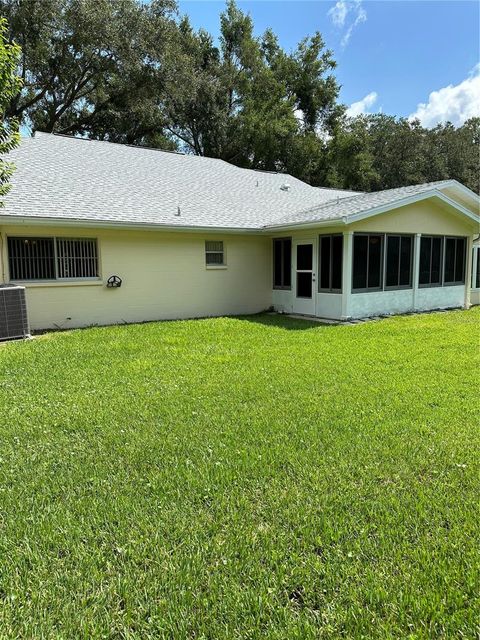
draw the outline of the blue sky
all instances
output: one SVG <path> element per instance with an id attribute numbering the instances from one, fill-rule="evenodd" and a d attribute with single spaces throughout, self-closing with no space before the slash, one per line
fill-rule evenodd
<path id="1" fill-rule="evenodd" d="M 351 113 L 382 111 L 391 114 L 404 116 L 417 115 L 425 126 L 433 126 L 439 121 L 450 119 L 457 125 L 480 111 L 479 35 L 480 5 L 475 1 L 453 0 L 399 0 L 395 1 L 379 0 L 298 1 L 294 0 L 238 0 L 238 6 L 252 15 L 258 36 L 269 26 L 279 37 L 281 45 L 290 51 L 301 38 L 318 30 L 322 33 L 328 48 L 332 49 L 338 65 L 335 74 L 341 86 L 340 100 L 351 107 Z M 225 6 L 224 2 L 205 0 L 181 0 L 180 11 L 189 15 L 194 26 L 205 28 L 214 35 L 218 35 L 220 13 Z"/>

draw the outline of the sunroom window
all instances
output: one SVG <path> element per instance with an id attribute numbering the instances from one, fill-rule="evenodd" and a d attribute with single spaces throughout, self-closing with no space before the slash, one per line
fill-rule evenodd
<path id="1" fill-rule="evenodd" d="M 340 293 L 342 290 L 342 273 L 343 251 L 343 236 L 338 234 L 333 235 L 322 235 L 319 239 L 319 292 L 335 292 Z"/>
<path id="2" fill-rule="evenodd" d="M 421 236 L 420 251 L 419 286 L 441 286 L 442 282 L 442 265 L 443 243 L 443 238 L 436 236 Z"/>
<path id="3" fill-rule="evenodd" d="M 382 280 L 383 244 L 384 236 L 379 234 L 355 234 L 353 246 L 353 275 L 352 282 L 354 291 L 380 290 L 382 287 Z"/>
<path id="4" fill-rule="evenodd" d="M 385 275 L 385 288 L 406 288 L 411 287 L 412 273 L 412 254 L 413 240 L 412 236 L 391 235 L 387 235 Z"/>
<path id="5" fill-rule="evenodd" d="M 10 280 L 30 281 L 84 279 L 94 279 L 99 277 L 98 264 L 97 241 L 91 238 L 78 239 L 46 237 L 8 237 L 8 251 Z"/>
<path id="6" fill-rule="evenodd" d="M 279 238 L 273 240 L 273 287 L 276 289 L 291 289 L 291 247 L 292 245 L 291 238 Z"/>
<path id="7" fill-rule="evenodd" d="M 420 246 L 420 261 L 419 286 L 424 287 L 432 287 L 460 285 L 465 283 L 466 244 L 466 239 L 462 237 L 422 236 Z"/>
<path id="8" fill-rule="evenodd" d="M 476 247 L 474 250 L 474 254 L 476 251 L 476 270 L 473 272 L 472 277 L 472 287 L 475 288 L 480 288 L 480 248 Z"/>
<path id="9" fill-rule="evenodd" d="M 444 274 L 444 284 L 447 285 L 464 284 L 465 280 L 465 268 L 466 246 L 465 238 L 451 237 L 447 237 L 445 240 L 445 251 Z"/>

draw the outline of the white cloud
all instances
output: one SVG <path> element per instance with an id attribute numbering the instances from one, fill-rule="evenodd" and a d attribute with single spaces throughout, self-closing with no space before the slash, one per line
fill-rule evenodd
<path id="1" fill-rule="evenodd" d="M 378 98 L 378 94 L 374 91 L 367 94 L 362 100 L 352 103 L 348 109 L 347 108 L 346 115 L 349 117 L 355 117 L 364 113 L 368 113 L 368 109 L 374 105 Z"/>
<path id="2" fill-rule="evenodd" d="M 344 26 L 347 15 L 349 11 L 348 3 L 344 0 L 340 0 L 336 2 L 335 6 L 328 11 L 328 14 L 332 19 L 333 24 L 339 28 Z"/>
<path id="3" fill-rule="evenodd" d="M 468 78 L 456 85 L 449 85 L 430 93 L 427 103 L 419 103 L 415 112 L 410 115 L 409 119 L 419 119 L 422 125 L 427 128 L 432 127 L 441 122 L 449 121 L 458 126 L 462 125 L 468 119 L 475 116 L 480 116 L 480 64 L 473 69 Z"/>
<path id="4" fill-rule="evenodd" d="M 338 0 L 334 6 L 328 11 L 328 15 L 330 16 L 334 25 L 338 28 L 342 29 L 347 25 L 347 29 L 342 38 L 341 43 L 342 47 L 345 47 L 348 43 L 355 28 L 360 24 L 367 21 L 367 14 L 362 5 L 362 0 Z"/>

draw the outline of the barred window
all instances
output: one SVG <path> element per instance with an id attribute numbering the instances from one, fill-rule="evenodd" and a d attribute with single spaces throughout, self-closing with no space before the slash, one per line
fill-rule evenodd
<path id="1" fill-rule="evenodd" d="M 98 265 L 97 240 L 91 238 L 83 239 L 57 238 L 47 237 L 8 237 L 8 249 L 10 280 L 34 281 L 38 280 L 89 279 L 99 278 Z"/>
<path id="2" fill-rule="evenodd" d="M 58 272 L 57 277 L 61 279 L 68 278 L 98 278 L 97 251 L 96 239 L 73 239 L 57 238 L 57 262 Z"/>
<path id="3" fill-rule="evenodd" d="M 224 245 L 223 241 L 205 241 L 205 246 L 206 266 L 224 266 L 225 264 Z"/>

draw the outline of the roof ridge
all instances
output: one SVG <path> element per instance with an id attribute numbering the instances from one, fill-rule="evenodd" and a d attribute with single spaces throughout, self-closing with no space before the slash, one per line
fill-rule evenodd
<path id="1" fill-rule="evenodd" d="M 42 136 L 52 136 L 64 138 L 78 141 L 100 143 L 132 148 L 140 150 L 155 151 L 180 155 L 190 155 L 180 151 L 164 149 L 153 147 L 119 142 L 108 140 L 100 140 L 93 138 L 82 137 L 68 134 L 53 132 L 47 132 L 36 130 L 31 137 L 35 138 L 39 134 Z"/>
<path id="2" fill-rule="evenodd" d="M 163 149 L 156 147 L 152 147 L 108 140 L 101 140 L 54 132 L 46 132 L 37 130 L 29 137 L 34 139 L 38 133 L 41 136 L 52 136 L 64 138 L 72 140 L 79 141 L 102 143 L 124 147 L 132 148 L 141 151 L 153 151 L 172 154 L 192 158 L 206 159 L 217 162 L 226 164 L 230 167 L 247 172 L 252 171 L 269 174 L 287 176 L 294 180 L 299 180 L 310 187 L 313 186 L 287 173 L 276 170 L 268 170 L 245 167 L 238 166 L 222 158 L 198 155 L 193 153 L 189 153 L 173 150 Z"/>
<path id="3" fill-rule="evenodd" d="M 349 197 L 341 198 L 338 196 L 334 197 L 330 200 L 312 206 L 298 211 L 295 215 L 298 215 L 312 211 L 316 211 L 322 209 L 323 207 L 330 206 L 334 203 L 338 203 L 343 202 L 341 203 L 349 202 L 354 199 L 367 195 L 371 195 L 368 193 L 357 193 Z"/>
<path id="4" fill-rule="evenodd" d="M 339 191 L 345 193 L 351 193 L 355 195 L 362 195 L 366 193 L 361 191 L 356 191 L 352 189 L 342 189 L 334 187 L 315 186 L 311 185 L 312 187 L 316 189 L 328 191 L 334 191 L 338 192 Z"/>
<path id="5" fill-rule="evenodd" d="M 300 181 L 311 188 L 327 191 L 338 191 L 349 192 L 352 190 L 346 190 L 327 187 L 320 187 L 314 186 L 296 177 L 289 173 L 278 170 L 270 170 L 255 168 L 244 167 L 236 165 L 229 161 L 222 158 L 207 156 L 202 156 L 197 154 L 146 146 L 107 140 L 100 140 L 92 138 L 82 137 L 68 134 L 53 132 L 46 132 L 38 130 L 28 137 L 34 139 L 38 134 L 41 136 L 53 136 L 78 141 L 101 143 L 131 148 L 142 151 L 153 151 L 167 153 L 187 157 L 212 160 L 212 161 L 221 162 L 236 169 L 248 172 L 252 171 L 274 175 L 280 175 L 291 179 Z"/>

